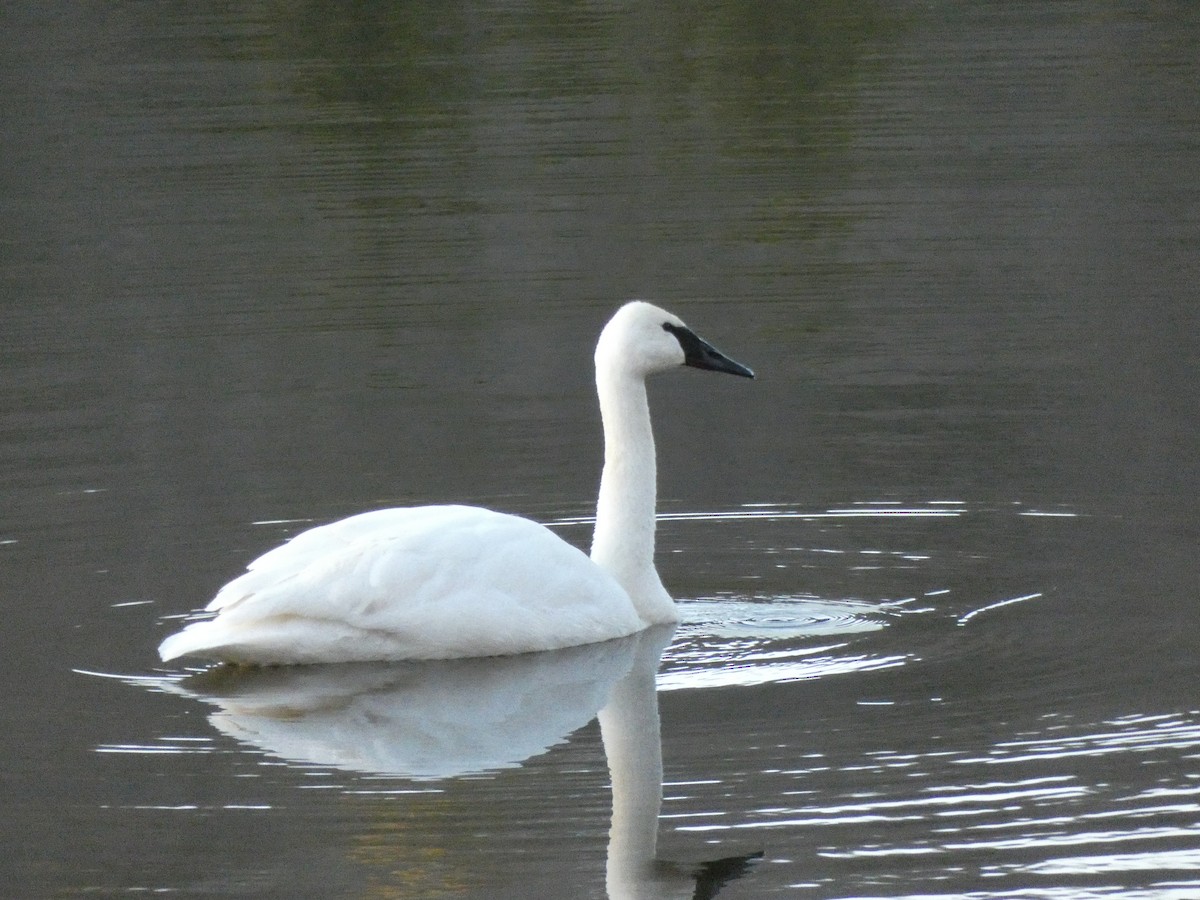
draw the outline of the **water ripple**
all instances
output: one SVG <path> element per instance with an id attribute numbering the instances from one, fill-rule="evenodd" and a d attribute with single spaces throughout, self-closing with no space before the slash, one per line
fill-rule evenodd
<path id="1" fill-rule="evenodd" d="M 1186 761 L 1200 759 L 1200 709 L 1187 712 L 1120 716 L 1097 722 L 1080 721 L 1064 714 L 1046 715 L 1038 727 L 990 742 L 983 753 L 952 747 L 904 753 L 893 750 L 867 751 L 858 760 L 810 750 L 803 766 L 763 772 L 774 784 L 758 784 L 757 796 L 783 801 L 750 809 L 740 816 L 702 815 L 675 819 L 674 829 L 719 838 L 741 834 L 789 835 L 762 840 L 777 845 L 813 835 L 816 842 L 809 883 L 839 886 L 829 897 L 991 900 L 1014 898 L 1192 898 L 1200 895 L 1200 778 Z M 1145 884 L 1144 872 L 1157 878 L 1152 888 L 1132 890 L 1122 884 Z M 978 878 L 985 878 L 995 887 L 980 891 Z M 911 893 L 894 891 L 902 884 Z"/>
<path id="2" fill-rule="evenodd" d="M 912 655 L 857 648 L 855 637 L 881 630 L 899 616 L 919 611 L 907 608 L 911 600 L 872 603 L 854 600 L 828 600 L 816 597 L 726 597 L 698 600 L 682 604 L 683 621 L 672 645 L 666 652 L 658 681 L 659 689 L 707 688 L 795 681 L 854 671 L 868 671 L 903 665 Z"/>

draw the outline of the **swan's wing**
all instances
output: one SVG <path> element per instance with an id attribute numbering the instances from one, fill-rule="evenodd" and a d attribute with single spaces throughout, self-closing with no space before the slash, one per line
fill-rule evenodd
<path id="1" fill-rule="evenodd" d="M 370 513 L 312 530 L 256 560 L 249 572 L 224 587 L 211 606 L 220 612 L 216 619 L 194 624 L 165 642 L 159 651 L 170 656 L 193 654 L 261 662 L 298 662 L 498 655 L 564 647 L 627 635 L 644 627 L 628 596 L 613 579 L 583 554 L 542 526 L 521 518 L 468 507 L 430 507 Z"/>
<path id="2" fill-rule="evenodd" d="M 300 572 L 315 562 L 330 558 L 357 545 L 364 546 L 374 541 L 453 528 L 456 522 L 473 518 L 472 514 L 490 511 L 461 506 L 449 505 L 383 509 L 364 513 L 304 531 L 255 559 L 247 567 L 247 573 L 225 585 L 205 608 L 209 611 L 216 611 L 253 595 L 263 588 Z"/>

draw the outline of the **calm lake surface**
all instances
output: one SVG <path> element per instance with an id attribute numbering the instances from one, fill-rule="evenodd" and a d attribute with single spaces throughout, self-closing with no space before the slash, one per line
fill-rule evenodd
<path id="1" fill-rule="evenodd" d="M 12 1 L 0 9 L 0 201 L 0 607 L 4 615 L 0 896 L 121 896 L 579 898 L 1200 898 L 1200 638 L 1197 498 L 1200 487 L 1200 10 L 1194 3 L 1048 2 L 581 4 L 63 4 Z M 685 616 L 676 631 L 533 658 L 190 676 L 158 665 L 156 644 L 256 555 L 311 524 L 386 505 L 465 501 L 531 516 L 586 547 L 601 455 L 590 358 L 600 325 L 628 297 L 656 299 L 760 376 L 753 382 L 685 371 L 652 384 L 660 464 L 659 568 Z"/>

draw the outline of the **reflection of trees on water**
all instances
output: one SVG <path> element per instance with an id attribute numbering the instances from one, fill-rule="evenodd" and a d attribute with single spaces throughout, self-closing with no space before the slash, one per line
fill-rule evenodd
<path id="1" fill-rule="evenodd" d="M 796 269 L 795 243 L 844 233 L 850 224 L 819 198 L 851 174 L 852 112 L 879 36 L 902 25 L 880 7 L 824 1 L 813 3 L 591 6 L 555 3 L 469 9 L 435 4 L 352 3 L 291 5 L 268 42 L 259 38 L 249 52 L 282 58 L 289 76 L 279 87 L 301 104 L 290 130 L 311 148 L 302 178 L 349 232 L 363 267 L 377 276 L 385 259 L 402 281 L 421 274 L 489 282 L 511 265 L 528 276 L 585 278 L 604 259 L 606 279 L 594 291 L 607 299 L 662 289 L 646 280 L 658 272 L 696 270 L 714 246 L 759 247 L 760 263 Z M 497 303 L 479 311 L 469 297 L 446 295 L 444 303 L 492 318 L 529 299 L 527 277 L 521 284 L 495 283 Z M 332 296 L 329 303 L 354 302 L 352 295 Z"/>

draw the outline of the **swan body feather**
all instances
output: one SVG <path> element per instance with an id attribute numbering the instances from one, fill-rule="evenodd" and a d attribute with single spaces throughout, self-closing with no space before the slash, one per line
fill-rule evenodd
<path id="1" fill-rule="evenodd" d="M 339 662 L 504 655 L 586 644 L 629 635 L 645 627 L 625 589 L 583 553 L 541 525 L 520 517 L 467 506 L 429 506 L 371 511 L 306 531 L 250 563 L 247 572 L 225 586 L 205 609 L 218 617 L 194 623 L 166 640 L 159 649 L 164 660 L 197 653 L 236 662 L 275 663 Z"/>

